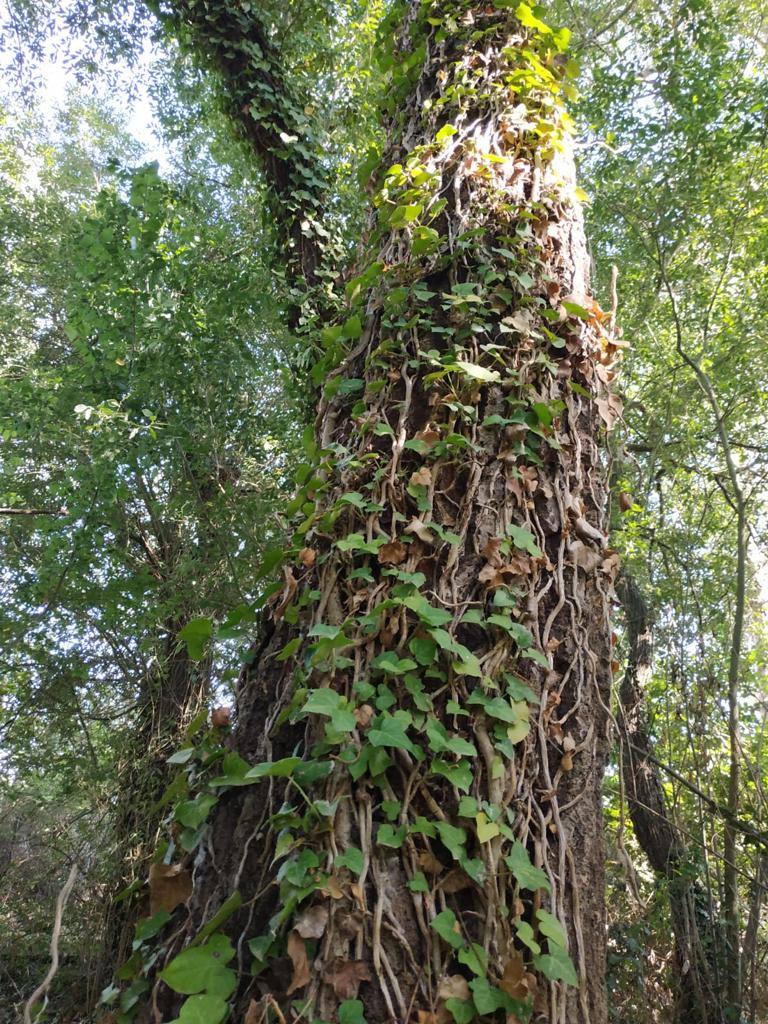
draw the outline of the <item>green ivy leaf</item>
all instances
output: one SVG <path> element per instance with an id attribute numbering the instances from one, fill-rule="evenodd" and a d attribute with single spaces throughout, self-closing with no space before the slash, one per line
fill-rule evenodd
<path id="1" fill-rule="evenodd" d="M 504 860 L 521 888 L 535 891 L 542 888 L 551 893 L 551 885 L 545 872 L 540 868 L 535 867 L 530 860 L 528 853 L 521 841 L 515 841 L 509 854 Z"/>
<path id="2" fill-rule="evenodd" d="M 384 823 L 379 826 L 377 833 L 376 839 L 377 845 L 399 849 L 404 842 L 407 830 L 405 826 L 396 827 L 388 823 Z"/>
<path id="3" fill-rule="evenodd" d="M 451 853 L 455 860 L 461 860 L 465 853 L 464 847 L 466 842 L 467 836 L 466 830 L 460 827 L 454 826 L 447 822 L 437 821 L 435 825 L 441 841 Z"/>
<path id="4" fill-rule="evenodd" d="M 392 675 L 398 676 L 417 668 L 417 663 L 410 659 L 399 659 L 394 651 L 385 651 L 376 657 L 371 664 L 373 668 L 378 669 Z"/>
<path id="5" fill-rule="evenodd" d="M 227 1002 L 218 996 L 207 994 L 194 995 L 187 999 L 181 1006 L 178 1019 L 178 1024 L 221 1024 L 228 1012 L 229 1008 Z"/>
<path id="6" fill-rule="evenodd" d="M 204 946 L 184 950 L 173 959 L 160 974 L 160 978 L 174 991 L 185 995 L 206 992 L 224 999 L 231 994 L 236 985 L 235 972 L 224 966 L 234 953 L 229 944 L 225 947 L 219 942 L 211 942 Z"/>
<path id="7" fill-rule="evenodd" d="M 566 951 L 558 946 L 550 944 L 548 953 L 534 956 L 533 961 L 535 967 L 551 980 L 561 980 L 572 986 L 578 986 L 578 978 L 572 960 Z"/>
<path id="8" fill-rule="evenodd" d="M 335 857 L 334 864 L 338 867 L 346 867 L 355 874 L 360 875 L 364 866 L 364 857 L 362 852 L 358 847 L 351 846 Z"/>
<path id="9" fill-rule="evenodd" d="M 367 1024 L 364 1014 L 362 1001 L 358 999 L 352 999 L 341 1002 L 338 1008 L 338 1012 L 339 1024 Z"/>
<path id="10" fill-rule="evenodd" d="M 430 925 L 444 941 L 450 945 L 455 949 L 459 949 L 463 947 L 465 943 L 461 935 L 456 917 L 452 910 L 446 909 L 437 915 L 431 920 Z"/>
<path id="11" fill-rule="evenodd" d="M 188 654 L 191 659 L 197 661 L 202 658 L 205 646 L 213 632 L 213 623 L 210 618 L 198 617 L 190 620 L 178 633 L 178 639 L 186 644 Z"/>
<path id="12" fill-rule="evenodd" d="M 567 949 L 567 938 L 560 922 L 549 912 L 543 909 L 538 909 L 536 915 L 541 933 L 548 938 L 551 952 L 551 947 L 553 943 L 563 949 Z"/>

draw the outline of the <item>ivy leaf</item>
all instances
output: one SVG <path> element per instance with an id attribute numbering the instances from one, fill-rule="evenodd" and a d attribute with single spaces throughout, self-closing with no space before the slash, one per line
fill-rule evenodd
<path id="1" fill-rule="evenodd" d="M 400 718 L 385 713 L 378 717 L 376 727 L 369 730 L 367 737 L 370 744 L 375 747 L 386 747 L 407 750 L 419 759 L 423 756 L 422 752 L 409 738 L 405 730 L 406 726 Z"/>
<path id="2" fill-rule="evenodd" d="M 409 649 L 418 663 L 423 666 L 429 665 L 435 660 L 437 649 L 435 641 L 430 637 L 413 637 L 409 642 Z"/>
<path id="3" fill-rule="evenodd" d="M 236 985 L 236 975 L 224 965 L 234 952 L 227 940 L 226 947 L 220 942 L 212 942 L 202 947 L 188 948 L 176 956 L 164 969 L 159 976 L 173 991 L 183 994 L 195 994 L 205 991 L 224 999 L 233 992 Z"/>
<path id="4" fill-rule="evenodd" d="M 364 1014 L 364 1010 L 362 1001 L 358 999 L 350 999 L 341 1002 L 338 1008 L 338 1014 L 339 1024 L 367 1024 Z"/>
<path id="5" fill-rule="evenodd" d="M 338 867 L 346 867 L 355 874 L 360 875 L 364 866 L 364 856 L 361 850 L 357 847 L 351 846 L 335 857 L 334 864 Z"/>
<path id="6" fill-rule="evenodd" d="M 500 1009 L 515 1012 L 515 1003 L 502 990 L 490 984 L 486 978 L 482 977 L 473 979 L 469 984 L 473 994 L 473 1000 L 477 1011 L 479 1015 L 491 1014 Z"/>
<path id="7" fill-rule="evenodd" d="M 201 793 L 194 800 L 181 802 L 176 809 L 175 819 L 188 828 L 195 829 L 199 827 L 207 817 L 210 811 L 217 801 L 217 797 L 213 794 Z"/>
<path id="8" fill-rule="evenodd" d="M 190 620 L 178 633 L 178 639 L 186 644 L 188 655 L 192 660 L 197 661 L 202 658 L 206 643 L 213 634 L 213 623 L 210 618 L 198 617 Z"/>
<path id="9" fill-rule="evenodd" d="M 536 544 L 534 536 L 529 530 L 515 525 L 511 525 L 506 529 L 515 546 L 520 549 L 526 551 L 534 557 L 543 557 L 543 553 L 540 547 Z"/>
<path id="10" fill-rule="evenodd" d="M 572 986 L 578 986 L 578 978 L 572 960 L 566 951 L 558 946 L 550 944 L 548 953 L 534 956 L 533 961 L 535 967 L 551 980 L 561 980 Z"/>
<path id="11" fill-rule="evenodd" d="M 493 822 L 488 820 L 487 815 L 483 812 L 479 812 L 476 816 L 476 831 L 479 843 L 483 843 L 488 842 L 492 839 L 500 835 L 500 828 Z"/>
<path id="12" fill-rule="evenodd" d="M 403 604 L 418 615 L 421 620 L 429 626 L 436 627 L 442 626 L 451 621 L 452 614 L 443 609 L 437 608 L 431 605 L 422 594 L 413 594 L 403 599 Z"/>
<path id="13" fill-rule="evenodd" d="M 290 776 L 296 767 L 301 764 L 301 758 L 295 757 L 287 757 L 274 762 L 265 762 L 257 764 L 250 768 L 245 777 L 246 779 L 255 780 L 265 777 L 286 777 Z"/>
<path id="14" fill-rule="evenodd" d="M 426 730 L 430 748 L 436 753 L 450 752 L 458 755 L 477 756 L 476 746 L 461 737 L 449 734 L 443 725 L 436 718 L 428 718 L 426 724 Z"/>
<path id="15" fill-rule="evenodd" d="M 214 995 L 203 994 L 192 996 L 183 1003 L 180 1009 L 178 1020 L 179 1024 L 219 1024 L 223 1021 L 229 1010 L 228 1004 L 224 999 Z"/>
<path id="16" fill-rule="evenodd" d="M 435 825 L 440 839 L 456 860 L 461 860 L 465 853 L 464 847 L 466 842 L 467 836 L 466 830 L 460 827 L 454 826 L 447 822 L 437 821 Z"/>
<path id="17" fill-rule="evenodd" d="M 435 140 L 438 144 L 443 142 L 457 133 L 457 128 L 450 124 L 445 124 L 436 132 Z"/>
<path id="18" fill-rule="evenodd" d="M 541 947 L 535 939 L 534 931 L 528 922 L 522 920 L 516 923 L 517 936 L 520 940 L 530 951 L 536 955 L 541 954 Z"/>
<path id="19" fill-rule="evenodd" d="M 551 892 L 551 885 L 545 872 L 540 868 L 535 867 L 530 860 L 528 853 L 521 841 L 515 841 L 509 854 L 504 860 L 522 889 L 528 889 L 534 891 L 541 889 Z"/>
<path id="20" fill-rule="evenodd" d="M 445 1007 L 451 1014 L 453 1018 L 454 1024 L 469 1024 L 476 1018 L 476 1012 L 474 1004 L 471 1000 L 461 1000 L 455 997 L 450 997 L 445 1002 Z"/>
<path id="21" fill-rule="evenodd" d="M 473 774 L 469 762 L 462 760 L 455 764 L 443 761 L 439 759 L 434 759 L 431 764 L 431 771 L 444 777 L 453 785 L 462 792 L 467 793 L 471 787 L 473 779 Z"/>
<path id="22" fill-rule="evenodd" d="M 499 371 L 491 370 L 477 364 L 457 359 L 454 364 L 466 375 L 472 378 L 485 382 L 497 382 L 501 379 Z"/>
<path id="23" fill-rule="evenodd" d="M 482 670 L 478 659 L 474 654 L 467 652 L 467 656 L 452 664 L 453 669 L 457 674 L 470 676 L 478 678 L 482 678 Z"/>
<path id="24" fill-rule="evenodd" d="M 411 892 L 418 893 L 427 893 L 430 891 L 428 882 L 424 873 L 420 871 L 415 873 L 414 877 L 408 883 L 408 887 Z"/>
<path id="25" fill-rule="evenodd" d="M 567 949 L 567 938 L 560 922 L 549 912 L 543 909 L 539 909 L 536 913 L 540 931 L 549 939 L 550 952 L 553 943 L 563 949 Z"/>
<path id="26" fill-rule="evenodd" d="M 480 945 L 472 942 L 469 946 L 463 949 L 458 953 L 457 958 L 460 963 L 466 966 L 477 976 L 482 977 L 486 975 L 488 967 L 488 955 L 485 949 Z"/>
<path id="27" fill-rule="evenodd" d="M 455 914 L 447 908 L 430 921 L 430 925 L 444 941 L 450 945 L 455 949 L 459 949 L 463 947 L 464 943 Z"/>
<path id="28" fill-rule="evenodd" d="M 373 668 L 386 672 L 393 675 L 403 675 L 413 669 L 417 668 L 417 663 L 410 659 L 399 659 L 394 651 L 385 651 L 376 657 L 371 664 Z"/>
<path id="29" fill-rule="evenodd" d="M 379 826 L 376 838 L 377 845 L 399 849 L 402 845 L 405 839 L 406 833 L 406 826 L 402 826 L 396 827 L 388 823 L 384 823 Z"/>
<path id="30" fill-rule="evenodd" d="M 340 707 L 343 701 L 346 703 L 344 698 L 336 691 L 328 687 L 321 687 L 310 691 L 302 710 L 305 713 L 311 713 L 329 716 L 333 715 Z"/>

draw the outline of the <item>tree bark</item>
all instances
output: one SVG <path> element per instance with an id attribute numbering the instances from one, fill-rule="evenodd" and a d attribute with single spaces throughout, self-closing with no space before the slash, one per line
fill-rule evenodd
<path id="1" fill-rule="evenodd" d="M 357 1020 L 347 1001 L 359 997 L 367 1024 L 458 1019 L 532 1019 L 560 1024 L 606 1024 L 605 939 L 601 781 L 606 758 L 611 649 L 608 609 L 617 558 L 607 549 L 605 468 L 598 438 L 621 408 L 608 391 L 617 344 L 589 293 L 588 264 L 562 92 L 567 68 L 563 40 L 529 14 L 526 26 L 508 11 L 477 3 L 423 5 L 412 0 L 394 37 L 393 111 L 371 221 L 370 271 L 347 290 L 365 296 L 329 333 L 329 346 L 345 340 L 348 354 L 327 376 L 317 421 L 317 450 L 295 506 L 303 514 L 261 641 L 239 688 L 233 751 L 266 774 L 260 782 L 223 789 L 196 861 L 187 921 L 161 961 L 167 964 L 237 890 L 244 903 L 225 925 L 237 947 L 234 1019 L 291 1019 L 291 1003 L 299 999 L 307 1020 Z M 159 980 L 154 1005 L 173 1014 L 179 999 Z M 571 986 L 562 941 L 576 964 Z M 560 939 L 548 909 L 566 930 Z"/>
<path id="2" fill-rule="evenodd" d="M 626 667 L 619 691 L 619 722 L 622 768 L 630 815 L 637 840 L 655 873 L 666 880 L 674 939 L 675 973 L 678 989 L 674 1019 L 681 1024 L 715 1024 L 724 1020 L 716 966 L 709 962 L 704 949 L 713 949 L 712 936 L 700 935 L 696 877 L 692 877 L 687 848 L 668 811 L 645 715 L 645 685 L 651 674 L 653 661 L 651 617 L 642 593 L 634 579 L 623 571 L 617 582 L 617 592 L 623 607 L 627 628 L 628 650 Z"/>

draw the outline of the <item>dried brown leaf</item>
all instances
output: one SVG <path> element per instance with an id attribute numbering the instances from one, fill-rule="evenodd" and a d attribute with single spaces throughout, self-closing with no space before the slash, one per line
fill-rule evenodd
<path id="1" fill-rule="evenodd" d="M 443 1000 L 454 998 L 462 1000 L 468 1000 L 471 996 L 471 994 L 467 980 L 461 975 L 456 974 L 445 977 L 438 987 L 438 997 Z"/>
<path id="2" fill-rule="evenodd" d="M 281 594 L 281 599 L 274 613 L 275 620 L 281 619 L 286 609 L 293 599 L 298 585 L 296 580 L 290 567 L 283 567 L 284 584 L 284 588 Z"/>
<path id="3" fill-rule="evenodd" d="M 471 883 L 470 879 L 465 873 L 458 869 L 452 869 L 441 881 L 440 885 L 444 893 L 448 895 L 456 893 L 470 887 Z"/>
<path id="4" fill-rule="evenodd" d="M 381 546 L 377 556 L 380 563 L 386 565 L 400 565 L 405 559 L 407 554 L 407 550 L 404 544 L 399 541 L 391 541 Z"/>
<path id="5" fill-rule="evenodd" d="M 255 999 L 251 999 L 247 1010 L 243 1020 L 243 1024 L 261 1024 L 264 1018 L 264 1013 Z"/>
<path id="6" fill-rule="evenodd" d="M 149 870 L 150 908 L 150 916 L 161 910 L 171 913 L 179 904 L 187 902 L 192 890 L 192 881 L 190 873 L 179 865 L 168 865 L 157 863 L 152 863 Z"/>
<path id="7" fill-rule="evenodd" d="M 213 728 L 221 728 L 229 725 L 231 718 L 231 708 L 227 706 L 221 706 L 214 709 L 211 714 L 211 723 Z"/>
<path id="8" fill-rule="evenodd" d="M 416 535 L 419 539 L 425 543 L 430 545 L 434 543 L 434 535 L 423 522 L 421 519 L 414 517 L 410 523 L 405 528 L 405 532 Z"/>
<path id="9" fill-rule="evenodd" d="M 305 986 L 310 980 L 310 970 L 304 941 L 296 931 L 292 929 L 287 941 L 287 951 L 293 965 L 293 975 L 286 994 L 290 995 L 295 991 Z"/>
<path id="10" fill-rule="evenodd" d="M 429 487 L 432 482 L 432 476 L 431 469 L 427 466 L 422 466 L 420 469 L 412 474 L 409 482 L 411 486 L 417 486 L 419 485 Z"/>
<path id="11" fill-rule="evenodd" d="M 316 560 L 317 554 L 316 550 L 312 548 L 307 547 L 300 549 L 298 557 L 300 561 L 305 567 L 309 568 L 313 566 Z"/>
<path id="12" fill-rule="evenodd" d="M 425 874 L 437 875 L 445 869 L 443 864 L 439 860 L 430 850 L 419 851 L 418 857 L 418 861 L 421 868 Z"/>
<path id="13" fill-rule="evenodd" d="M 342 899 L 344 895 L 343 891 L 336 876 L 331 874 L 325 881 L 320 891 L 321 891 L 329 895 L 334 899 Z"/>
<path id="14" fill-rule="evenodd" d="M 351 961 L 337 956 L 327 967 L 324 976 L 324 981 L 332 987 L 337 998 L 341 1000 L 356 999 L 360 984 L 365 981 L 370 981 L 372 976 L 368 965 L 365 961 Z"/>
<path id="15" fill-rule="evenodd" d="M 323 905 L 314 905 L 303 912 L 297 919 L 294 928 L 303 939 L 315 939 L 319 938 L 324 934 L 328 920 L 329 914 L 328 907 Z"/>
<path id="16" fill-rule="evenodd" d="M 362 728 L 366 728 L 369 724 L 375 713 L 374 709 L 370 704 L 365 704 L 360 707 L 354 709 L 353 713 L 358 725 Z"/>
<path id="17" fill-rule="evenodd" d="M 434 447 L 440 440 L 441 436 L 439 432 L 431 428 L 427 428 L 415 434 L 415 439 L 423 441 L 430 448 Z"/>

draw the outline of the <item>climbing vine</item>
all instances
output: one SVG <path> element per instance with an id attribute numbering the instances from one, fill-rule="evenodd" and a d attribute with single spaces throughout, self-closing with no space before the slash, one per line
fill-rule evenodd
<path id="1" fill-rule="evenodd" d="M 292 546 L 267 561 L 283 575 L 263 594 L 268 623 L 242 679 L 235 732 L 223 720 L 172 758 L 182 768 L 171 792 L 173 845 L 162 852 L 157 879 L 181 879 L 163 908 L 139 925 L 125 993 L 109 992 L 127 1021 L 150 992 L 155 1008 L 175 1007 L 179 1020 L 220 1024 L 232 1006 L 247 1008 L 248 1022 L 298 1020 L 344 1024 L 551 1019 L 588 1020 L 593 1001 L 581 909 L 593 899 L 601 863 L 588 844 L 590 823 L 599 831 L 599 784 L 605 750 L 610 648 L 606 611 L 617 561 L 603 534 L 604 476 L 595 436 L 621 413 L 609 387 L 620 341 L 589 291 L 565 108 L 576 70 L 567 54 L 568 32 L 552 30 L 529 5 L 436 2 L 400 7 L 381 23 L 379 52 L 391 122 L 386 149 L 361 175 L 373 195 L 364 269 L 346 281 L 343 308 L 322 332 L 314 377 L 321 394 L 316 431 L 306 439 L 307 459 L 297 472 Z M 195 886 L 187 915 L 168 919 Z"/>

